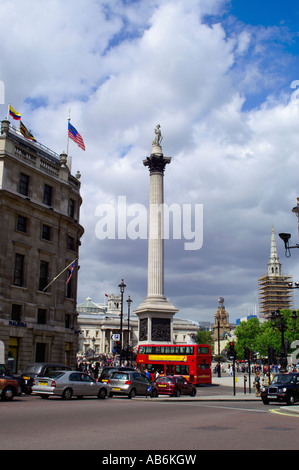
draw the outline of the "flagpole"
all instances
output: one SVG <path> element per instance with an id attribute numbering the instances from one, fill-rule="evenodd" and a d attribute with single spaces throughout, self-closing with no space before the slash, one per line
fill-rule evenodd
<path id="1" fill-rule="evenodd" d="M 7 114 L 6 120 L 7 119 L 8 121 L 9 117 L 9 113 L 10 103 L 8 103 Z"/>
<path id="2" fill-rule="evenodd" d="M 76 261 L 77 261 L 77 258 L 74 260 L 65 268 L 55 277 L 54 278 L 42 291 L 42 292 L 44 291 L 59 277 Z"/>
<path id="3" fill-rule="evenodd" d="M 69 146 L 69 135 L 67 131 L 67 150 L 66 154 L 67 152 L 67 156 L 68 158 Z M 69 123 L 71 119 L 70 114 L 70 110 L 69 108 L 69 112 L 68 123 Z"/>

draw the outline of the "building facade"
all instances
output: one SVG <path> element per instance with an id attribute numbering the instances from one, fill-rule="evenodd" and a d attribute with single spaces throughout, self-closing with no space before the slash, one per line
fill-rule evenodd
<path id="1" fill-rule="evenodd" d="M 11 126 L 9 120 L 4 120 L 1 127 L 0 144 L 0 216 L 1 220 L 0 243 L 0 341 L 4 350 L 4 361 L 15 371 L 22 371 L 29 362 L 61 362 L 74 365 L 78 346 L 77 315 L 76 310 L 78 255 L 80 240 L 84 231 L 79 222 L 80 207 L 82 202 L 80 194 L 80 182 L 78 178 L 71 175 L 67 163 L 67 158 L 65 154 L 58 155 L 40 144 L 25 139 L 18 130 Z M 63 273 L 48 287 L 49 283 L 61 272 Z M 73 272 L 71 264 L 76 260 Z"/>
<path id="2" fill-rule="evenodd" d="M 289 285 L 292 283 L 292 277 L 286 274 L 282 274 L 281 264 L 279 261 L 274 231 L 272 227 L 270 258 L 268 264 L 268 271 L 267 275 L 261 276 L 258 281 L 259 287 L 259 313 L 263 320 L 268 320 L 271 316 L 271 312 L 280 309 L 289 309 L 293 307 L 293 292 Z"/>
<path id="3" fill-rule="evenodd" d="M 91 298 L 87 298 L 85 302 L 78 304 L 77 308 L 78 314 L 78 326 L 80 331 L 79 340 L 79 350 L 78 354 L 80 358 L 87 358 L 92 359 L 104 354 L 109 355 L 114 355 L 116 344 L 120 333 L 121 296 L 112 294 L 108 296 L 107 305 L 97 303 L 92 301 Z M 136 348 L 139 343 L 138 318 L 134 313 L 130 313 L 124 300 L 124 310 L 122 326 L 123 338 L 122 343 L 124 347 L 129 344 L 132 348 Z M 175 318 L 173 322 L 173 335 L 174 343 L 179 344 L 188 344 L 193 343 L 199 329 L 199 325 L 189 320 Z"/>

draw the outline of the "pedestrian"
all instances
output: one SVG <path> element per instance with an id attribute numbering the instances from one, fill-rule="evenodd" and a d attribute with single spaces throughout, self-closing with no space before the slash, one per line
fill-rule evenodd
<path id="1" fill-rule="evenodd" d="M 158 371 L 159 370 L 156 370 L 155 375 L 155 380 L 157 380 L 157 379 L 160 375 Z"/>
<path id="2" fill-rule="evenodd" d="M 148 370 L 146 368 L 145 370 L 145 374 L 149 380 L 151 380 L 151 376 Z"/>
<path id="3" fill-rule="evenodd" d="M 259 372 L 256 372 L 255 381 L 255 387 L 256 393 L 255 393 L 257 397 L 260 396 L 260 377 Z"/>

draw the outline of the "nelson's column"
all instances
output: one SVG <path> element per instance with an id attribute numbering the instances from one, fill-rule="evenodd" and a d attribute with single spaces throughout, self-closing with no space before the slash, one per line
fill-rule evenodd
<path id="1" fill-rule="evenodd" d="M 172 324 L 174 314 L 178 311 L 166 298 L 164 294 L 164 244 L 163 233 L 164 219 L 163 206 L 164 200 L 163 181 L 165 166 L 171 162 L 171 157 L 164 157 L 162 152 L 161 143 L 162 139 L 160 125 L 157 125 L 155 131 L 155 138 L 152 144 L 152 154 L 143 161 L 143 165 L 149 167 L 150 175 L 149 223 L 148 242 L 148 274 L 147 295 L 143 303 L 141 303 L 135 312 L 139 320 L 139 343 L 143 344 L 147 344 L 159 342 L 173 343 L 173 329 Z"/>

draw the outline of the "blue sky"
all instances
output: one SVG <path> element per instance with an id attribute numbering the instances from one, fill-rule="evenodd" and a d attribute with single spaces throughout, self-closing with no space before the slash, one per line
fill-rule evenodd
<path id="1" fill-rule="evenodd" d="M 159 123 L 162 129 L 164 154 L 172 156 L 172 161 L 165 173 L 165 203 L 203 204 L 203 247 L 196 251 L 185 251 L 184 240 L 168 240 L 165 244 L 165 294 L 179 310 L 178 316 L 196 321 L 213 321 L 219 296 L 223 297 L 232 321 L 258 310 L 258 277 L 265 273 L 270 253 L 271 230 L 292 233 L 292 243 L 297 242 L 297 221 L 292 211 L 298 195 L 299 154 L 299 107 L 290 84 L 299 79 L 298 10 L 297 1 L 280 2 L 233 0 L 143 0 L 136 1 L 110 0 L 50 0 L 45 3 L 38 0 L 0 0 L 0 9 L 3 19 L 0 35 L 0 79 L 5 85 L 5 103 L 0 104 L 0 114 L 5 118 L 8 102 L 22 114 L 22 121 L 38 140 L 59 154 L 66 149 L 67 118 L 71 108 L 71 122 L 84 138 L 86 153 L 71 143 L 69 161 L 72 172 L 81 171 L 82 195 L 81 222 L 85 229 L 80 250 L 79 303 L 90 297 L 96 302 L 102 302 L 106 293 L 117 293 L 120 280 L 124 278 L 135 309 L 146 297 L 147 259 L 147 240 L 113 239 L 99 240 L 96 234 L 97 210 L 103 204 L 117 205 L 118 197 L 125 196 L 129 206 L 135 204 L 148 205 L 149 176 L 141 161 L 150 154 L 155 126 Z M 277 244 L 284 271 L 299 281 L 299 265 L 295 252 L 288 260 L 277 236 Z"/>

